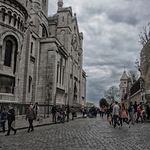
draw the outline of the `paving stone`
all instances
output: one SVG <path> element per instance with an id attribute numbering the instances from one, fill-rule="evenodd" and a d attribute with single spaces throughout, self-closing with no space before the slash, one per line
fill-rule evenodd
<path id="1" fill-rule="evenodd" d="M 88 118 L 84 119 L 84 118 L 77 119 L 73 121 L 57 124 L 52 124 L 40 127 L 36 127 L 34 132 L 27 133 L 25 129 L 19 130 L 15 136 L 12 131 L 10 136 L 4 136 L 5 134 L 1 132 L 0 145 L 0 150 L 19 150 L 17 149 L 24 150 L 41 150 L 45 149 L 50 150 L 150 150 L 150 141 L 149 143 L 150 136 L 150 124 L 148 123 L 131 125 L 131 129 L 124 123 L 122 128 L 115 128 L 107 122 L 106 118 L 100 118 L 99 116 L 95 118 Z"/>

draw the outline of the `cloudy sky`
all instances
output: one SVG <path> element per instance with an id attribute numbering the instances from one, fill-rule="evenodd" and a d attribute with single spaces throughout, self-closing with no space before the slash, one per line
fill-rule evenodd
<path id="1" fill-rule="evenodd" d="M 150 20 L 150 0 L 63 0 L 63 7 L 67 7 L 72 6 L 73 14 L 76 13 L 80 32 L 83 32 L 84 36 L 83 47 L 83 68 L 87 75 L 87 101 L 95 103 L 98 107 L 98 102 L 104 95 L 104 91 L 108 90 L 112 86 L 116 86 L 119 88 L 120 79 L 123 73 L 125 67 L 127 74 L 129 70 L 137 70 L 135 67 L 135 63 L 136 59 L 140 60 L 140 53 L 142 46 L 138 41 L 140 40 L 139 37 L 140 32 L 143 31 L 143 27 L 147 25 Z M 58 0 L 49 0 L 49 16 L 51 16 L 57 12 L 57 4 Z"/>

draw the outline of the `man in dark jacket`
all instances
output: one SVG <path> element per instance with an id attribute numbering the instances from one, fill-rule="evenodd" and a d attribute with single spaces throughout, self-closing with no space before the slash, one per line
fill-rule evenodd
<path id="1" fill-rule="evenodd" d="M 34 106 L 30 105 L 28 111 L 27 109 L 26 118 L 25 117 L 26 121 L 28 119 L 29 124 L 29 128 L 28 128 L 27 132 L 30 132 L 30 128 L 32 132 L 33 130 L 34 132 L 33 121 L 34 120 L 36 120 L 36 114 L 34 110 L 33 111 L 33 107 Z"/>
<path id="2" fill-rule="evenodd" d="M 68 122 L 69 122 L 69 118 L 70 108 L 69 104 L 67 104 L 66 109 L 67 121 Z"/>
<path id="3" fill-rule="evenodd" d="M 13 107 L 10 103 L 9 105 L 9 109 L 7 113 L 8 127 L 8 131 L 6 135 L 4 136 L 9 136 L 10 134 L 10 132 L 11 128 L 14 132 L 15 135 L 16 133 L 18 131 L 11 126 L 13 121 L 15 121 L 15 112 Z"/>
<path id="4" fill-rule="evenodd" d="M 52 114 L 52 118 L 53 122 L 57 123 L 56 122 L 56 117 L 57 109 L 55 103 L 52 107 L 52 111 L 51 109 Z"/>

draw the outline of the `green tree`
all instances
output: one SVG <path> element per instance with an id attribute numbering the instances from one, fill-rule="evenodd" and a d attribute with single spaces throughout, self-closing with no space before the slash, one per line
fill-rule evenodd
<path id="1" fill-rule="evenodd" d="M 102 98 L 101 100 L 100 98 L 99 105 L 100 107 L 104 106 L 105 107 L 106 106 L 107 108 L 108 104 L 106 100 L 107 99 Z"/>

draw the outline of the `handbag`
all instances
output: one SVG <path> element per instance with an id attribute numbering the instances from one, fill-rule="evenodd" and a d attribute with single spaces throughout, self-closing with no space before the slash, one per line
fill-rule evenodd
<path id="1" fill-rule="evenodd" d="M 112 121 L 112 117 L 110 115 L 108 118 L 108 122 L 111 122 Z"/>
<path id="2" fill-rule="evenodd" d="M 76 117 L 77 117 L 77 114 L 75 112 L 73 116 Z"/>

